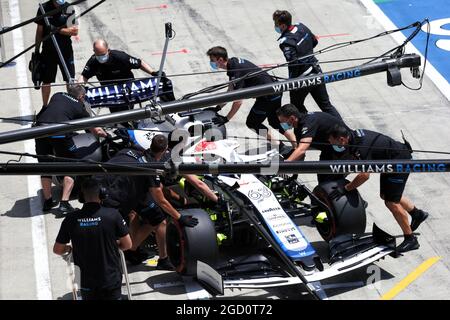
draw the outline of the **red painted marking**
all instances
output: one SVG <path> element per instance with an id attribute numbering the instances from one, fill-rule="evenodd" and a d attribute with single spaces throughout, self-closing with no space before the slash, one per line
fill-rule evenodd
<path id="1" fill-rule="evenodd" d="M 182 53 L 186 54 L 190 52 L 186 49 L 182 49 L 180 50 L 172 51 L 168 51 L 167 54 L 171 54 Z M 152 55 L 161 55 L 164 53 L 162 52 L 156 52 L 152 53 Z"/>
<path id="2" fill-rule="evenodd" d="M 141 11 L 155 9 L 167 9 L 168 7 L 168 5 L 167 4 L 162 4 L 162 5 L 147 7 L 143 7 L 137 8 L 134 10 L 138 11 Z"/>
<path id="3" fill-rule="evenodd" d="M 346 33 L 340 33 L 342 34 L 337 34 L 321 35 L 317 35 L 316 38 L 317 39 L 323 38 L 334 37 L 346 36 L 350 36 L 350 34 Z"/>

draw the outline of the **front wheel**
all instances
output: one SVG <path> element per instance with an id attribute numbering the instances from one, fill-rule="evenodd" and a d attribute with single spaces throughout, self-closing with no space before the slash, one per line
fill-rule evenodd
<path id="1" fill-rule="evenodd" d="M 178 273 L 186 275 L 196 275 L 197 267 L 197 261 L 199 260 L 214 267 L 216 263 L 218 255 L 218 249 L 216 237 L 216 231 L 213 222 L 210 218 L 209 214 L 202 210 L 203 209 L 187 209 L 179 212 L 184 216 L 185 215 L 194 217 L 198 219 L 198 225 L 192 228 L 188 227 L 181 227 L 179 223 L 171 219 L 167 226 L 166 235 L 167 250 L 170 261 L 175 267 Z"/>
<path id="2" fill-rule="evenodd" d="M 362 234 L 365 232 L 366 224 L 366 220 L 365 203 L 356 189 L 347 193 L 339 199 L 330 199 L 329 194 L 337 187 L 342 187 L 349 182 L 343 178 L 342 180 L 330 181 L 321 184 L 314 189 L 313 192 L 316 197 L 328 207 L 324 208 L 320 203 L 315 203 L 320 207 L 319 212 L 326 213 L 326 218 L 320 220 L 316 219 L 316 226 L 319 233 L 325 241 L 329 241 L 339 235 L 348 234 Z"/>

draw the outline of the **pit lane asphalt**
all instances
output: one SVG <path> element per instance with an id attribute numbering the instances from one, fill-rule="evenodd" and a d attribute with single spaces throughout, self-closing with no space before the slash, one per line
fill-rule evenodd
<path id="1" fill-rule="evenodd" d="M 141 0 L 127 1 L 110 0 L 81 19 L 80 36 L 74 42 L 77 77 L 90 55 L 93 39 L 105 37 L 112 48 L 123 50 L 143 59 L 157 69 L 164 42 L 164 23 L 171 21 L 177 35 L 170 45 L 166 67 L 167 74 L 209 71 L 209 63 L 205 53 L 211 46 L 220 45 L 227 47 L 231 56 L 243 57 L 257 64 L 283 63 L 283 57 L 278 48 L 271 18 L 274 9 L 287 9 L 293 13 L 295 22 L 301 20 L 320 36 L 319 49 L 337 42 L 362 38 L 384 31 L 358 0 L 340 1 L 339 7 L 331 0 L 308 0 L 303 2 L 258 0 L 238 1 L 172 0 L 165 3 L 167 7 L 153 8 L 160 6 L 162 2 Z M 40 201 L 33 192 L 30 196 L 28 191 L 37 180 L 29 180 L 25 177 L 1 177 L 0 192 L 0 299 L 36 299 L 42 296 L 42 288 L 49 290 L 52 299 L 70 299 L 64 261 L 50 251 L 62 220 L 51 214 L 43 215 L 37 210 L 32 224 L 29 206 L 30 200 L 34 205 Z M 442 259 L 399 294 L 395 299 L 448 299 L 450 284 L 449 262 L 450 257 L 448 209 L 450 189 L 450 174 L 411 174 L 405 193 L 417 206 L 430 212 L 431 217 L 419 228 L 421 249 L 406 254 L 399 259 L 387 258 L 374 264 L 380 268 L 380 276 L 375 287 L 366 285 L 374 271 L 366 268 L 322 282 L 329 299 L 378 299 L 427 259 L 438 256 Z M 385 74 L 378 74 L 358 79 L 329 84 L 328 89 L 332 101 L 350 127 L 377 130 L 400 140 L 402 129 L 415 149 L 450 151 L 449 133 L 450 104 L 427 77 L 422 91 L 410 91 L 402 87 L 388 88 Z M 160 287 L 164 284 L 183 281 L 176 273 L 157 271 L 145 265 L 129 269 L 134 299 L 187 299 L 195 296 L 182 285 Z M 378 177 L 374 176 L 359 190 L 368 203 L 368 231 L 374 221 L 382 228 L 393 235 L 402 232 L 378 196 Z M 300 286 L 261 290 L 226 290 L 226 296 L 242 299 L 309 299 Z M 390 37 L 385 38 L 323 55 L 320 60 L 341 59 L 377 55 L 396 45 Z M 173 78 L 177 97 L 227 79 L 224 74 Z M 18 4 L 22 21 L 35 15 L 38 1 L 0 0 L 6 24 L 10 24 L 11 4 Z M 1 117 L 14 117 L 20 114 L 19 91 L 1 91 Z M 226 126 L 235 135 L 255 137 L 245 126 L 245 117 L 253 102 L 247 100 L 234 120 Z M 33 257 L 39 244 L 32 242 L 44 239 L 35 230 L 41 230 L 45 230 L 49 282 L 38 272 L 46 267 L 45 255 Z M 0 70 L 0 87 L 8 87 L 17 85 L 18 67 Z M 25 46 L 34 42 L 35 24 L 22 28 Z M 31 96 L 31 109 L 37 112 L 41 106 L 40 92 L 33 90 L 26 90 Z M 7 57 L 13 56 L 13 38 L 11 33 L 5 36 Z M 24 142 L 0 146 L 1 150 L 24 151 Z M 314 229 L 307 226 L 302 229 L 312 242 L 321 240 Z M 342 68 L 351 63 L 322 64 L 324 71 Z M 316 182 L 315 175 L 305 175 L 300 178 L 312 188 Z M 5 131 L 19 128 L 17 124 L 2 122 L 0 131 Z M 306 105 L 311 112 L 319 109 L 309 97 Z M 438 158 L 431 154 L 416 154 L 416 158 Z M 317 152 L 311 152 L 306 159 L 317 159 Z M 412 83 L 408 72 L 403 72 L 407 83 Z M 275 73 L 284 77 L 287 70 L 281 69 Z M 2 163 L 10 159 L 1 155 Z M 40 220 L 44 225 L 35 226 Z M 283 98 L 288 102 L 288 93 Z M 29 85 L 31 80 L 27 71 Z"/>

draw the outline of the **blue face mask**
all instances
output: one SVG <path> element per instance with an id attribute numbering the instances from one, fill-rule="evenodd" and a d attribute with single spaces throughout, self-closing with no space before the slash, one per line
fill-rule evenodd
<path id="1" fill-rule="evenodd" d="M 343 146 L 333 145 L 332 146 L 335 152 L 341 153 L 345 151 L 347 149 Z"/>
<path id="2" fill-rule="evenodd" d="M 105 54 L 105 55 L 96 56 L 97 61 L 102 64 L 106 63 L 107 62 L 109 58 L 109 54 Z"/>
<path id="3" fill-rule="evenodd" d="M 287 131 L 293 129 L 293 128 L 289 123 L 285 122 L 281 123 L 280 124 L 283 130 Z"/>
<path id="4" fill-rule="evenodd" d="M 215 71 L 219 69 L 218 66 L 217 62 L 210 61 L 210 65 L 211 69 Z"/>
<path id="5" fill-rule="evenodd" d="M 56 0 L 56 3 L 59 5 L 64 5 L 65 4 L 65 0 Z"/>
<path id="6" fill-rule="evenodd" d="M 283 33 L 282 32 L 279 26 L 275 26 L 274 28 L 277 33 L 279 34 Z"/>

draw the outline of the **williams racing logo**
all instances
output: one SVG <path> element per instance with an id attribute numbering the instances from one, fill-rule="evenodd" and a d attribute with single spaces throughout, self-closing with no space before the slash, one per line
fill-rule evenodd
<path id="1" fill-rule="evenodd" d="M 321 85 L 323 82 L 321 77 L 315 77 L 315 78 L 304 80 L 293 81 L 291 82 L 274 85 L 272 87 L 275 93 L 277 93 L 287 91 L 296 90 L 309 87 Z"/>
<path id="2" fill-rule="evenodd" d="M 345 80 L 360 77 L 361 75 L 361 70 L 359 69 L 347 70 L 349 71 L 336 72 L 328 74 L 319 75 L 315 77 L 302 79 L 297 80 L 273 85 L 272 87 L 275 93 L 296 90 L 311 87 L 318 86 L 322 84 Z"/>
<path id="3" fill-rule="evenodd" d="M 330 169 L 332 173 L 364 173 L 362 172 L 371 173 L 395 173 L 428 172 L 428 173 L 435 172 L 446 172 L 446 164 L 442 163 L 435 163 L 429 164 L 424 163 L 420 164 L 397 164 L 375 165 L 330 165 Z"/>

